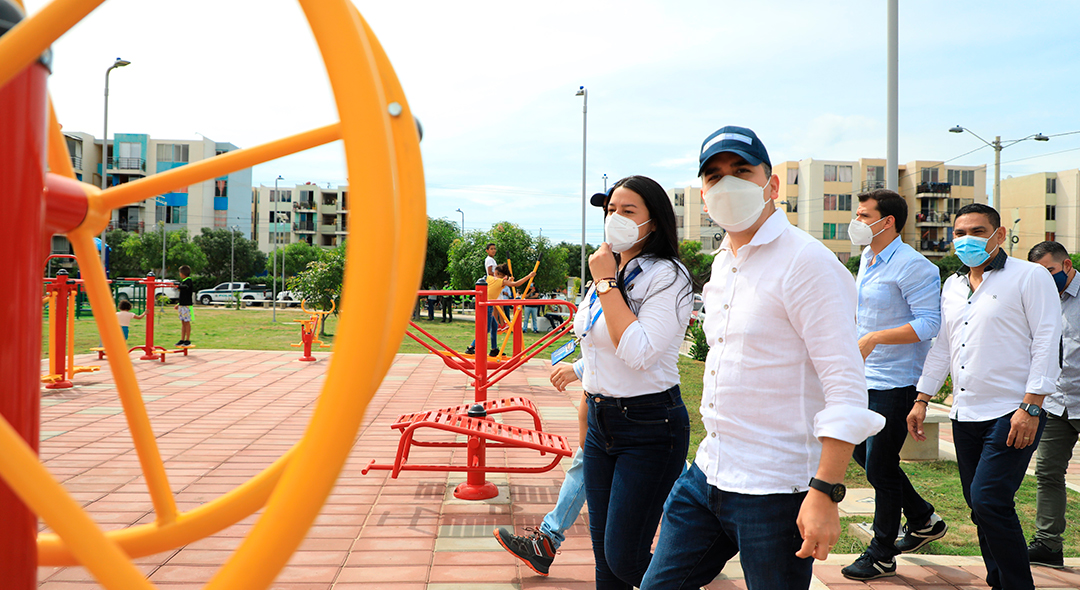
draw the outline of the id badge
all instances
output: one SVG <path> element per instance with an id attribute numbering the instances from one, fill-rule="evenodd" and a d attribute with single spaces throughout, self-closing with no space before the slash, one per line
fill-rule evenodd
<path id="1" fill-rule="evenodd" d="M 554 351 L 551 356 L 551 362 L 553 366 L 562 361 L 576 351 L 578 342 L 576 338 L 571 340 Z"/>

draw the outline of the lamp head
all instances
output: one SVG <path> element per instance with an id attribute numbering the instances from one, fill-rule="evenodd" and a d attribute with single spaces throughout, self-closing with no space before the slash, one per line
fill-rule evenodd
<path id="1" fill-rule="evenodd" d="M 576 92 L 575 96 L 584 96 L 585 94 L 585 88 L 584 86 L 580 86 L 578 91 Z"/>
<path id="2" fill-rule="evenodd" d="M 1038 133 L 1032 138 L 1036 141 L 1049 141 L 1049 137 L 1042 134 L 1043 133 Z"/>
<path id="3" fill-rule="evenodd" d="M 122 67 L 130 65 L 131 62 L 120 58 L 117 58 L 114 64 L 113 63 L 113 67 Z"/>
<path id="4" fill-rule="evenodd" d="M 958 125 L 951 128 L 950 127 L 949 132 L 954 133 L 962 133 L 964 130 L 964 128 Z"/>

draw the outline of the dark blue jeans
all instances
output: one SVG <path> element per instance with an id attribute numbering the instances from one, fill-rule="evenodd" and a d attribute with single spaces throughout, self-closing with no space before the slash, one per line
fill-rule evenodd
<path id="1" fill-rule="evenodd" d="M 490 335 L 491 345 L 491 349 L 497 349 L 497 330 L 498 326 L 495 320 L 495 314 L 494 307 L 488 305 L 487 309 L 488 321 L 487 325 L 488 329 L 488 334 Z M 476 343 L 475 338 L 470 347 L 475 347 Z"/>
<path id="2" fill-rule="evenodd" d="M 596 588 L 626 590 L 639 585 L 651 561 L 650 548 L 663 511 L 664 501 L 684 466 L 689 444 L 689 417 L 681 398 L 679 386 L 664 392 L 631 398 L 613 398 L 588 394 L 588 428 L 584 449 L 584 473 L 592 542 L 596 567 Z"/>
<path id="3" fill-rule="evenodd" d="M 869 409 L 885 417 L 886 423 L 882 430 L 855 447 L 853 456 L 857 463 L 865 469 L 868 481 L 875 489 L 874 537 L 868 550 L 876 560 L 886 561 L 901 553 L 895 546 L 902 511 L 911 526 L 918 528 L 923 526 L 934 512 L 934 507 L 922 498 L 914 488 L 900 466 L 900 451 L 907 437 L 906 417 L 912 408 L 917 394 L 915 386 L 885 390 L 869 390 Z"/>
<path id="4" fill-rule="evenodd" d="M 748 590 L 795 590 L 810 588 L 813 558 L 800 559 L 794 555 L 803 543 L 796 522 L 805 493 L 761 495 L 749 495 L 722 491 L 708 484 L 705 476 L 695 463 L 675 484 L 666 502 L 660 536 L 651 564 L 640 586 L 641 590 L 666 590 L 697 589 L 711 582 L 736 553 L 741 553 L 741 564 Z"/>
<path id="5" fill-rule="evenodd" d="M 1006 446 L 1013 412 L 996 419 L 979 422 L 952 421 L 954 441 L 963 493 L 971 512 L 972 522 L 976 525 L 982 554 L 987 571 L 986 583 L 993 589 L 1030 590 L 1034 588 L 1028 557 L 1026 540 L 1015 510 L 1014 497 L 1022 481 L 1033 453 L 1041 438 L 1046 421 L 1045 413 L 1040 417 L 1038 431 L 1032 444 L 1022 449 Z"/>

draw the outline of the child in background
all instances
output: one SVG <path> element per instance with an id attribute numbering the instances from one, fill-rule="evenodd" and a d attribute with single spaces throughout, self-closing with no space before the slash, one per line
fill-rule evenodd
<path id="1" fill-rule="evenodd" d="M 176 346 L 191 346 L 191 309 L 193 305 L 194 287 L 192 279 L 190 278 L 191 270 L 188 265 L 183 265 L 178 269 L 181 279 L 179 287 L 179 299 L 176 308 L 179 313 L 179 318 L 181 322 L 181 339 L 177 342 Z"/>
<path id="2" fill-rule="evenodd" d="M 119 311 L 117 311 L 116 315 L 121 327 L 125 341 L 128 339 L 130 322 L 133 319 L 143 319 L 147 313 L 137 315 L 130 311 L 132 308 L 130 301 L 124 300 L 119 302 Z"/>

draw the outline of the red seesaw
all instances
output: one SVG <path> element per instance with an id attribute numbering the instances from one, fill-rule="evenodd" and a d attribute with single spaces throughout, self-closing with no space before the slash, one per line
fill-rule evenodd
<path id="1" fill-rule="evenodd" d="M 572 456 L 573 450 L 564 436 L 542 432 L 538 410 L 529 399 L 522 397 L 487 400 L 487 390 L 570 331 L 576 307 L 572 303 L 562 300 L 504 300 L 488 301 L 486 279 L 477 283 L 475 291 L 419 291 L 418 295 L 472 296 L 476 298 L 475 321 L 476 355 L 460 354 L 412 322 L 406 334 L 434 354 L 438 355 L 448 367 L 459 370 L 473 380 L 475 403 L 402 415 L 390 426 L 401 432 L 394 464 L 378 464 L 373 459 L 361 473 L 366 474 L 370 469 L 389 470 L 394 479 L 403 471 L 467 472 L 467 481 L 456 487 L 454 497 L 467 500 L 481 500 L 495 497 L 498 493 L 497 487 L 485 478 L 487 472 L 520 473 L 540 473 L 554 468 L 562 458 Z M 512 354 L 508 359 L 501 354 L 491 360 L 484 352 L 488 335 L 487 308 L 495 305 L 513 307 L 528 305 L 556 305 L 568 307 L 570 313 L 568 319 L 523 350 L 521 314 L 514 314 Z M 486 449 L 488 447 L 523 448 L 539 451 L 542 456 L 550 452 L 555 456 L 549 464 L 536 467 L 491 467 L 486 464 Z M 467 449 L 466 465 L 406 465 L 412 446 Z M 489 415 L 509 411 L 522 411 L 532 415 L 534 428 L 510 426 L 495 422 Z M 468 436 L 467 442 L 415 440 L 414 435 L 421 428 Z M 414 334 L 413 330 L 424 335 L 441 350 Z"/>

